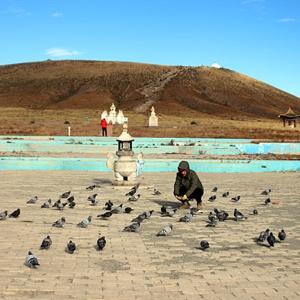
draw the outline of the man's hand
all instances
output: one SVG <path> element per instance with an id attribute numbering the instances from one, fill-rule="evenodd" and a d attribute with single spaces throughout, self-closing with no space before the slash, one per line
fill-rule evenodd
<path id="1" fill-rule="evenodd" d="M 184 195 L 180 198 L 183 200 L 188 200 L 188 197 L 185 195 Z"/>

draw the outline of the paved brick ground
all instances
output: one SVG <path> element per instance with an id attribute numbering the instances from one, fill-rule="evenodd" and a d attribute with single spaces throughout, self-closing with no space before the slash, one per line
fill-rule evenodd
<path id="1" fill-rule="evenodd" d="M 101 211 L 104 203 L 110 198 L 115 204 L 123 203 L 130 206 L 124 194 L 129 190 L 125 187 L 114 187 L 105 182 L 95 191 L 99 193 L 100 204 L 93 208 L 85 199 L 94 192 L 85 191 L 85 187 L 94 182 L 104 182 L 112 178 L 112 174 L 91 172 L 32 172 L 1 172 L 0 193 L 0 211 L 21 208 L 20 218 L 0 221 L 0 299 L 7 299 L 106 299 L 280 299 L 300 299 L 300 228 L 299 211 L 300 173 L 218 174 L 199 174 L 206 189 L 204 200 L 210 196 L 212 187 L 219 186 L 216 203 L 205 202 L 203 213 L 196 216 L 190 224 L 179 223 L 178 219 L 185 211 L 179 211 L 174 218 L 163 218 L 159 215 L 160 205 L 164 203 L 177 204 L 172 195 L 172 188 L 175 174 L 145 174 L 141 188 L 141 200 L 130 205 L 136 209 L 131 215 L 125 214 L 115 215 L 108 221 L 95 219 Z M 205 227 L 208 212 L 215 207 L 226 209 L 231 215 L 235 206 L 249 216 L 248 220 L 236 223 L 230 220 L 213 228 Z M 57 199 L 59 194 L 71 190 L 78 204 L 74 210 L 66 209 L 62 212 L 52 209 L 40 209 L 40 205 L 49 198 Z M 253 241 L 259 232 L 268 228 L 277 234 L 282 227 L 288 234 L 287 240 L 271 249 L 264 246 L 259 246 Z M 121 231 L 136 214 L 150 209 L 156 210 L 153 216 L 144 222 L 139 233 L 126 233 Z M 33 251 L 39 259 L 41 266 L 37 269 L 30 269 L 23 264 L 28 249 Z M 170 237 L 155 237 L 157 231 L 167 223 L 172 223 L 175 227 Z M 103 252 L 96 251 L 95 246 L 99 231 L 107 237 L 107 246 Z M 267 206 L 261 205 L 266 197 L 259 194 L 268 187 L 272 188 L 271 199 L 280 203 Z M 53 245 L 47 252 L 39 250 L 40 243 L 48 233 L 52 237 Z M 72 256 L 63 250 L 70 238 L 78 245 L 78 250 Z M 77 228 L 76 224 L 89 215 L 94 216 L 91 226 L 86 229 Z M 64 215 L 67 223 L 63 229 L 53 228 L 50 224 Z M 228 190 L 231 196 L 241 195 L 240 203 L 231 203 L 230 198 L 221 198 L 221 193 Z M 207 239 L 212 247 L 206 252 L 197 249 L 200 239 Z M 37 205 L 29 205 L 25 202 L 36 194 L 40 199 Z M 152 196 L 153 187 L 160 188 L 162 196 Z M 259 216 L 251 215 L 253 208 L 258 208 Z"/>

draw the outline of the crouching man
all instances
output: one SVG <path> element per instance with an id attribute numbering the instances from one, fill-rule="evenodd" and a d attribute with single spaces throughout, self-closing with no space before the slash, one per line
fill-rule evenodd
<path id="1" fill-rule="evenodd" d="M 182 202 L 181 208 L 183 209 L 191 207 L 189 201 L 196 200 L 197 204 L 197 208 L 200 209 L 202 202 L 202 198 L 204 191 L 202 184 L 198 176 L 194 170 L 190 170 L 188 161 L 181 161 L 179 164 L 175 182 L 174 187 L 174 194 L 176 198 Z"/>

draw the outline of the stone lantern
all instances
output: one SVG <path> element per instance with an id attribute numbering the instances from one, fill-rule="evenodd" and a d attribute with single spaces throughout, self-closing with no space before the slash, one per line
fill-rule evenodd
<path id="1" fill-rule="evenodd" d="M 137 162 L 134 157 L 134 153 L 132 150 L 132 144 L 134 140 L 128 132 L 128 126 L 125 122 L 123 126 L 123 131 L 117 139 L 118 145 L 118 151 L 116 152 L 117 158 L 114 162 L 113 169 L 115 173 L 115 180 L 114 185 L 131 185 L 136 183 Z"/>

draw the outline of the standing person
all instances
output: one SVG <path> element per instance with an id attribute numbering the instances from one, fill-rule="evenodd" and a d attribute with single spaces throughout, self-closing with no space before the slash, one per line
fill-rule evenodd
<path id="1" fill-rule="evenodd" d="M 202 198 L 204 191 L 202 184 L 198 176 L 195 171 L 191 170 L 187 161 L 181 161 L 179 164 L 175 182 L 174 187 L 174 196 L 183 203 L 180 208 L 189 208 L 190 205 L 189 201 L 196 200 L 198 210 L 202 204 Z"/>
<path id="2" fill-rule="evenodd" d="M 105 118 L 104 117 L 101 121 L 102 135 L 103 136 L 107 136 L 107 122 Z"/>

